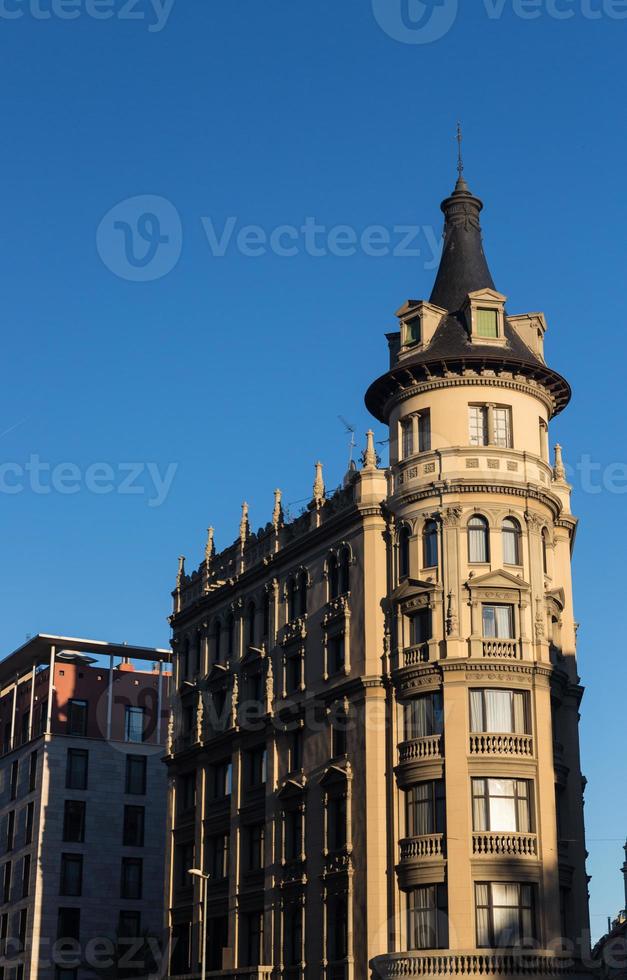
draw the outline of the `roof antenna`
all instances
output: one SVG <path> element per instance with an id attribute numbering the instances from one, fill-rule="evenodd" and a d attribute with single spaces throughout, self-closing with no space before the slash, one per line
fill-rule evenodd
<path id="1" fill-rule="evenodd" d="M 349 447 L 349 469 L 351 468 L 353 461 L 353 453 L 356 446 L 356 442 L 355 437 L 356 427 L 347 421 L 342 415 L 338 415 L 338 418 L 344 426 L 346 430 L 346 434 L 350 434 L 351 436 Z"/>
<path id="2" fill-rule="evenodd" d="M 462 125 L 460 121 L 458 121 L 457 128 L 458 156 L 458 172 L 459 182 L 464 180 L 463 143 L 463 136 Z"/>

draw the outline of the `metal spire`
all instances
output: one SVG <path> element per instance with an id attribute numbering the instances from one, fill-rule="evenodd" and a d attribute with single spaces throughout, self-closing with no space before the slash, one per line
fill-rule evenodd
<path id="1" fill-rule="evenodd" d="M 458 172 L 459 180 L 463 180 L 464 169 L 463 154 L 463 134 L 461 121 L 458 121 L 457 128 L 458 156 Z"/>

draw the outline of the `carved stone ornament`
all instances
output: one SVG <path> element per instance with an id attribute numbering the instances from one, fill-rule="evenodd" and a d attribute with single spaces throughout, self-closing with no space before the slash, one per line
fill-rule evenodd
<path id="1" fill-rule="evenodd" d="M 543 639 L 545 635 L 545 629 L 542 599 L 538 597 L 536 601 L 537 603 L 537 608 L 535 620 L 535 635 L 537 640 L 539 641 Z"/>
<path id="2" fill-rule="evenodd" d="M 446 621 L 447 633 L 449 635 L 456 634 L 458 627 L 458 618 L 456 612 L 455 597 L 453 592 L 451 591 L 448 596 L 447 615 Z"/>
<path id="3" fill-rule="evenodd" d="M 441 516 L 443 526 L 446 528 L 454 528 L 459 526 L 462 514 L 462 508 L 459 506 L 455 506 L 444 509 Z"/>
<path id="4" fill-rule="evenodd" d="M 239 683 L 238 676 L 236 673 L 233 678 L 231 697 L 231 708 L 233 723 L 234 727 L 236 725 L 239 699 Z"/>
<path id="5" fill-rule="evenodd" d="M 169 713 L 168 721 L 167 742 L 167 749 L 168 755 L 172 755 L 174 748 L 174 740 L 175 724 L 174 711 L 172 708 Z"/>
<path id="6" fill-rule="evenodd" d="M 538 515 L 530 511 L 526 511 L 524 516 L 528 526 L 531 531 L 540 532 L 543 526 L 543 522 L 542 518 Z"/>
<path id="7" fill-rule="evenodd" d="M 196 742 L 201 743 L 203 739 L 204 713 L 204 700 L 202 692 L 199 697 L 196 714 Z"/>

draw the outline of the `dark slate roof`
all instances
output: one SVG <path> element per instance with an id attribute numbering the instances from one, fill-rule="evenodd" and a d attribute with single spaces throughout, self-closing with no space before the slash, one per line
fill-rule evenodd
<path id="1" fill-rule="evenodd" d="M 483 251 L 480 216 L 484 204 L 469 191 L 466 181 L 461 176 L 452 195 L 441 204 L 445 217 L 444 248 L 430 303 L 450 312 L 442 318 L 429 345 L 411 357 L 405 358 L 371 386 L 366 395 L 366 404 L 370 412 L 381 421 L 386 422 L 385 403 L 395 392 L 411 383 L 455 369 L 487 369 L 525 374 L 546 386 L 553 394 L 557 411 L 563 409 L 570 399 L 570 386 L 560 375 L 548 368 L 524 342 L 505 318 L 505 344 L 494 345 L 471 343 L 462 310 L 468 294 L 484 288 L 496 289 Z"/>
<path id="2" fill-rule="evenodd" d="M 441 208 L 445 216 L 444 241 L 443 253 L 430 300 L 433 304 L 450 311 L 459 311 L 469 293 L 483 288 L 495 289 L 494 284 L 483 249 L 480 219 L 483 203 L 471 193 L 464 179 L 460 176 L 453 194 L 442 203 Z"/>

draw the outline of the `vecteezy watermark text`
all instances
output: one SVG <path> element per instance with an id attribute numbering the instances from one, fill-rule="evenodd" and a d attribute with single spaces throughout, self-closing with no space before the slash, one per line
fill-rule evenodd
<path id="1" fill-rule="evenodd" d="M 61 20 L 66 21 L 76 20 L 81 17 L 88 17 L 94 20 L 103 21 L 115 19 L 119 21 L 146 21 L 150 33 L 157 33 L 163 30 L 169 19 L 175 0 L 0 0 L 0 20 L 16 21 L 26 17 L 39 21 Z"/>
<path id="2" fill-rule="evenodd" d="M 375 20 L 388 36 L 397 41 L 408 44 L 423 45 L 436 42 L 445 37 L 454 26 L 460 10 L 459 0 L 371 0 Z M 544 17 L 559 21 L 570 21 L 577 17 L 587 20 L 627 20 L 627 0 L 483 0 L 482 4 L 487 18 L 493 21 L 499 20 L 509 13 L 524 21 L 536 21 Z"/>
<path id="3" fill-rule="evenodd" d="M 300 256 L 348 258 L 360 255 L 370 258 L 396 257 L 422 259 L 425 271 L 437 269 L 442 249 L 442 237 L 433 226 L 398 224 L 388 227 L 376 223 L 359 228 L 346 224 L 325 225 L 311 215 L 298 223 L 280 223 L 270 228 L 244 222 L 234 215 L 216 222 L 212 216 L 201 216 L 200 221 L 210 256 L 218 259 L 234 253 L 245 257 L 258 258 L 270 255 L 288 259 Z M 96 236 L 98 254 L 106 267 L 118 277 L 132 282 L 148 282 L 161 279 L 175 268 L 181 255 L 183 243 L 183 227 L 178 211 L 168 199 L 152 195 L 140 195 L 117 203 L 100 221 Z"/>
<path id="4" fill-rule="evenodd" d="M 95 462 L 83 468 L 72 462 L 63 462 L 54 464 L 44 461 L 36 454 L 31 454 L 26 462 L 6 461 L 0 463 L 0 494 L 11 496 L 26 492 L 41 495 L 59 494 L 64 495 L 74 495 L 83 491 L 99 495 L 117 494 L 122 495 L 146 495 L 149 507 L 159 507 L 164 503 L 171 489 L 178 467 L 177 463 L 169 463 L 162 469 L 157 462 L 121 462 L 114 465 L 104 462 Z"/>

